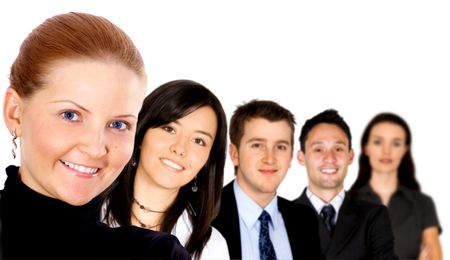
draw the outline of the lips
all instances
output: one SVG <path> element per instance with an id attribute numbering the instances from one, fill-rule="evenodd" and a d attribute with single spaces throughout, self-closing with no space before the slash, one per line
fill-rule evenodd
<path id="1" fill-rule="evenodd" d="M 95 167 L 89 167 L 81 165 L 66 161 L 60 160 L 63 164 L 69 168 L 82 174 L 84 174 L 95 175 L 99 170 L 99 168 Z"/>
<path id="2" fill-rule="evenodd" d="M 163 164 L 175 170 L 180 171 L 184 170 L 185 168 L 179 164 L 171 160 L 164 158 L 162 158 L 161 161 Z"/>
<path id="3" fill-rule="evenodd" d="M 384 164 L 388 164 L 392 163 L 392 159 L 380 159 L 379 161 Z"/>
<path id="4" fill-rule="evenodd" d="M 324 174 L 331 175 L 337 173 L 337 170 L 339 169 L 335 168 L 324 168 L 319 171 L 322 171 L 320 172 Z"/>
<path id="5" fill-rule="evenodd" d="M 259 173 L 260 172 L 264 174 L 274 174 L 278 171 L 275 169 L 259 169 Z"/>

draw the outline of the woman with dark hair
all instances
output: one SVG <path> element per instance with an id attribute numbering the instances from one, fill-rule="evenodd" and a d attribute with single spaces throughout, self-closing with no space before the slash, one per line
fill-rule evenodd
<path id="1" fill-rule="evenodd" d="M 132 159 L 124 170 L 106 201 L 103 220 L 111 226 L 135 225 L 154 230 L 172 233 L 179 239 L 194 259 L 219 259 L 229 258 L 226 241 L 220 233 L 210 225 L 218 212 L 226 155 L 227 125 L 225 113 L 219 100 L 212 92 L 200 84 L 189 80 L 175 80 L 162 85 L 147 96 L 139 115 L 134 151 Z"/>
<path id="2" fill-rule="evenodd" d="M 366 127 L 363 133 L 361 143 L 361 153 L 359 159 L 359 170 L 357 179 L 350 189 L 350 195 L 362 200 L 370 201 L 386 205 L 389 211 L 394 233 L 396 254 L 401 259 L 442 259 L 442 252 L 439 237 L 441 230 L 434 204 L 431 198 L 420 191 L 420 186 L 415 177 L 415 169 L 411 149 L 412 138 L 410 128 L 404 119 L 394 113 L 380 113 L 373 118 Z"/>
<path id="3" fill-rule="evenodd" d="M 9 165 L 6 170 L 7 178 L 3 189 L 0 193 L 1 251 L 5 259 L 100 259 L 189 258 L 188 253 L 174 236 L 135 227 L 125 227 L 114 229 L 97 221 L 102 204 L 100 196 L 116 179 L 131 157 L 138 114 L 145 96 L 147 79 L 142 57 L 130 38 L 118 27 L 103 17 L 82 13 L 71 12 L 50 17 L 33 30 L 23 42 L 18 55 L 11 67 L 10 85 L 6 91 L 3 104 L 3 115 L 12 140 L 12 157 L 20 156 L 19 166 Z"/>

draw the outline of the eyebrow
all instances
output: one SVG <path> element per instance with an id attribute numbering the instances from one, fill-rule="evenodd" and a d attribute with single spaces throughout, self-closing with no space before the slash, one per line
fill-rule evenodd
<path id="1" fill-rule="evenodd" d="M 279 144 L 281 143 L 282 144 L 291 145 L 289 141 L 284 140 L 280 140 L 280 141 L 275 142 Z"/>
<path id="2" fill-rule="evenodd" d="M 321 141 L 314 141 L 316 142 L 312 142 L 310 145 L 310 146 L 319 145 L 323 144 L 325 142 Z M 345 145 L 345 146 L 349 144 L 344 141 L 338 141 L 336 142 L 334 143 L 336 144 Z"/>
<path id="3" fill-rule="evenodd" d="M 88 109 L 74 101 L 70 100 L 56 100 L 49 103 L 70 103 L 74 105 L 80 109 L 88 113 L 92 113 Z M 122 115 L 115 116 L 115 117 L 122 118 L 132 118 L 136 119 L 138 118 L 134 115 L 130 114 L 126 114 Z"/>
<path id="4" fill-rule="evenodd" d="M 250 138 L 249 141 L 248 139 L 246 143 L 249 143 L 257 141 L 262 142 L 268 141 L 264 138 L 258 138 L 254 137 L 256 138 Z"/>
<path id="5" fill-rule="evenodd" d="M 397 141 L 402 141 L 406 139 L 407 138 L 401 137 L 396 137 L 392 138 L 392 140 Z M 375 135 L 374 134 L 374 138 L 380 139 L 384 139 L 383 140 L 387 138 L 384 138 L 384 137 L 380 135 L 381 136 Z"/>
<path id="6" fill-rule="evenodd" d="M 205 135 L 211 138 L 212 141 L 214 139 L 210 133 L 200 130 L 195 131 L 201 134 Z"/>
<path id="7" fill-rule="evenodd" d="M 214 140 L 213 136 L 211 136 L 213 135 L 205 131 L 201 130 L 195 130 L 196 133 L 198 133 L 208 136 L 210 138 L 212 139 L 210 140 Z M 177 120 L 172 123 L 174 123 L 180 126 L 181 126 L 181 123 Z"/>
<path id="8" fill-rule="evenodd" d="M 246 143 L 255 142 L 253 141 L 265 142 L 268 140 L 264 138 L 259 138 L 255 137 L 257 138 L 252 138 L 247 141 Z M 280 144 L 280 143 L 288 145 L 290 145 L 290 142 L 285 140 L 278 140 L 274 143 Z"/>

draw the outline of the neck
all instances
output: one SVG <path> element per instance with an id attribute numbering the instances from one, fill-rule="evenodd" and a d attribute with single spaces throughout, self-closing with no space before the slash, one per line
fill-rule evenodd
<path id="1" fill-rule="evenodd" d="M 266 208 L 276 195 L 276 193 L 269 193 L 267 194 L 256 194 L 258 195 L 251 198 L 262 208 Z"/>
<path id="2" fill-rule="evenodd" d="M 175 199 L 178 193 L 178 190 L 171 190 L 165 189 L 159 186 L 145 178 L 146 174 L 140 174 L 137 172 L 135 177 L 134 188 L 134 192 L 133 196 L 135 200 L 131 208 L 132 212 L 132 217 L 131 222 L 136 225 L 158 231 L 168 209 Z"/>
<path id="3" fill-rule="evenodd" d="M 373 191 L 378 194 L 381 198 L 383 205 L 387 205 L 391 196 L 397 189 L 398 181 L 397 177 L 397 173 L 382 173 L 373 171 L 370 179 L 369 184 Z"/>
<path id="4" fill-rule="evenodd" d="M 336 188 L 329 189 L 325 189 L 314 187 L 316 186 L 309 185 L 308 187 L 310 191 L 318 197 L 324 202 L 328 204 L 329 203 L 336 197 L 343 188 L 343 186 L 336 187 Z"/>
<path id="5" fill-rule="evenodd" d="M 134 186 L 134 197 L 139 203 L 145 207 L 154 211 L 165 212 L 173 202 L 178 194 L 179 189 L 166 189 L 156 184 L 148 178 L 146 178 L 147 174 L 143 173 L 137 172 L 135 177 Z"/>
<path id="6" fill-rule="evenodd" d="M 261 208 L 265 208 L 273 199 L 276 195 L 276 191 L 273 191 L 263 192 L 259 190 L 256 190 L 249 186 L 242 180 L 237 176 L 236 180 L 239 185 L 239 186 L 244 192 L 249 197 L 258 204 Z"/>

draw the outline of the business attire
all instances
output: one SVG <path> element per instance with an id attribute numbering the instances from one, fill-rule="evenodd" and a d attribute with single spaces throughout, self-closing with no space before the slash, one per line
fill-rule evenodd
<path id="1" fill-rule="evenodd" d="M 395 240 L 395 252 L 400 259 L 417 259 L 420 253 L 422 238 L 422 232 L 429 227 L 437 227 L 440 233 L 442 230 L 437 215 L 436 209 L 433 202 L 432 198 L 422 192 L 412 190 L 400 184 L 399 183 L 397 190 L 391 197 L 387 206 L 391 221 Z M 368 184 L 356 191 L 355 198 L 371 202 L 378 204 L 382 204 L 381 199 L 371 188 Z"/>
<path id="2" fill-rule="evenodd" d="M 336 212 L 336 217 L 334 229 L 330 235 L 318 211 L 314 206 L 307 194 L 306 187 L 302 194 L 294 202 L 299 204 L 306 205 L 313 209 L 316 213 L 316 217 L 319 221 L 319 232 L 322 251 L 327 259 L 398 259 L 394 252 L 394 240 L 389 217 L 386 207 L 362 201 L 357 201 L 349 197 L 345 192 L 340 195 L 342 200 Z"/>
<path id="3" fill-rule="evenodd" d="M 232 181 L 223 188 L 222 192 L 220 212 L 212 225 L 217 228 L 226 239 L 231 259 L 259 259 L 258 240 L 258 236 L 260 225 L 258 219 L 264 210 L 270 215 L 271 221 L 269 225 L 269 233 L 278 259 L 324 259 L 320 249 L 320 241 L 318 235 L 318 226 L 317 219 L 314 212 L 308 208 L 291 202 L 278 196 L 264 209 L 260 207 L 249 197 L 240 188 L 236 181 Z"/>
<path id="4" fill-rule="evenodd" d="M 7 169 L 7 177 L 4 188 L 1 192 L 0 207 L 1 231 L 3 258 L 8 259 L 106 259 L 190 259 L 189 255 L 179 242 L 176 237 L 169 234 L 151 231 L 136 227 L 129 227 L 111 228 L 104 224 L 97 221 L 101 203 L 97 198 L 82 206 L 74 206 L 62 201 L 42 195 L 31 189 L 22 182 L 18 173 L 18 167 L 10 166 Z"/>

